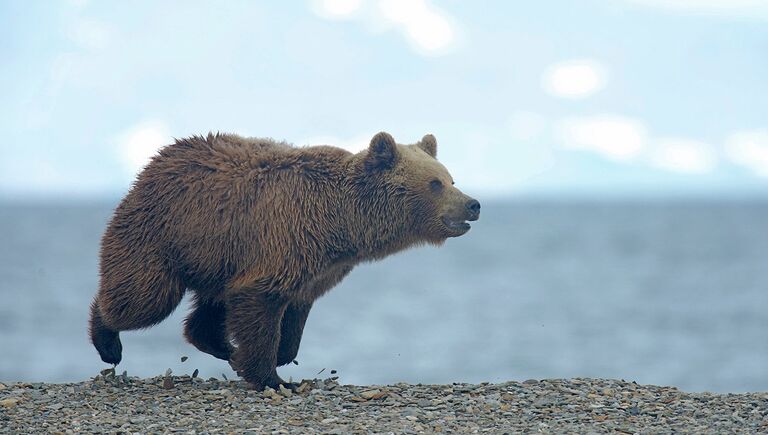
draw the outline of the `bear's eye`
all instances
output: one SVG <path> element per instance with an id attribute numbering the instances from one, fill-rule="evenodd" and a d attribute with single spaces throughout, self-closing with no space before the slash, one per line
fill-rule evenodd
<path id="1" fill-rule="evenodd" d="M 436 179 L 430 182 L 430 187 L 433 192 L 440 192 L 443 188 L 443 183 Z"/>

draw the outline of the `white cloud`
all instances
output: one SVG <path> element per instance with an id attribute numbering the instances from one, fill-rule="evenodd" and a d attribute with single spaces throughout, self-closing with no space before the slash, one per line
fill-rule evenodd
<path id="1" fill-rule="evenodd" d="M 340 19 L 347 18 L 355 14 L 361 8 L 361 0 L 315 0 L 312 4 L 315 12 L 320 16 L 331 19 Z"/>
<path id="2" fill-rule="evenodd" d="M 545 130 L 547 122 L 543 116 L 537 113 L 528 111 L 515 111 L 510 117 L 508 123 L 509 130 L 512 138 L 518 140 L 525 141 L 533 139 L 541 135 Z"/>
<path id="3" fill-rule="evenodd" d="M 614 114 L 605 114 L 595 116 L 563 119 L 555 123 L 555 137 L 560 146 L 565 149 L 587 151 L 595 153 L 609 159 L 621 162 L 633 162 L 668 171 L 684 174 L 702 174 L 712 172 L 719 163 L 719 157 L 714 147 L 708 143 L 688 138 L 659 138 L 652 135 L 641 120 Z M 768 132 L 766 132 L 764 153 L 766 174 L 768 175 Z M 758 151 L 746 151 L 745 154 L 756 155 Z"/>
<path id="4" fill-rule="evenodd" d="M 768 177 L 768 129 L 759 129 L 736 132 L 727 138 L 725 146 L 725 153 L 732 161 L 740 165 L 746 166 L 760 176 Z"/>
<path id="5" fill-rule="evenodd" d="M 713 147 L 706 143 L 694 140 L 679 138 L 669 138 L 656 141 L 655 146 L 650 156 L 650 160 L 651 164 L 659 168 L 675 172 L 690 174 L 699 174 L 711 172 L 717 164 L 717 159 Z"/>
<path id="6" fill-rule="evenodd" d="M 126 171 L 132 175 L 136 174 L 145 166 L 161 147 L 169 144 L 172 140 L 169 129 L 166 124 L 160 121 L 146 121 L 134 126 L 120 134 L 116 139 L 117 149 L 119 157 Z"/>
<path id="7" fill-rule="evenodd" d="M 545 91 L 554 96 L 566 98 L 582 98 L 587 97 L 602 89 L 605 85 L 607 73 L 605 68 L 598 62 L 594 60 L 584 59 L 561 62 L 553 65 L 546 69 L 542 77 L 542 85 Z"/>
<path id="8" fill-rule="evenodd" d="M 383 17 L 398 25 L 416 48 L 427 54 L 439 53 L 444 50 L 454 41 L 455 33 L 452 25 L 444 15 L 425 0 L 380 0 L 378 4 Z"/>
<path id="9" fill-rule="evenodd" d="M 555 127 L 556 135 L 560 142 L 562 147 L 567 149 L 592 151 L 612 160 L 625 161 L 637 157 L 643 150 L 647 143 L 647 129 L 641 121 L 617 115 L 606 114 L 588 117 L 568 118 L 559 121 Z"/>
<path id="10" fill-rule="evenodd" d="M 359 19 L 373 32 L 390 29 L 394 29 L 403 34 L 417 52 L 424 55 L 431 56 L 447 54 L 456 41 L 456 28 L 451 19 L 427 0 L 380 0 L 376 3 L 357 0 L 313 0 L 312 7 L 316 14 L 327 19 L 344 19 L 351 18 Z"/>

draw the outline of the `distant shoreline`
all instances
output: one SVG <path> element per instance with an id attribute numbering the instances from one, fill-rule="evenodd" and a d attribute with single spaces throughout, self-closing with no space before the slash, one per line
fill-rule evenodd
<path id="1" fill-rule="evenodd" d="M 75 432 L 138 432 L 195 431 L 199 433 L 271 433 L 289 433 L 446 432 L 469 432 L 486 429 L 491 433 L 518 432 L 599 432 L 622 433 L 682 431 L 700 433 L 754 433 L 768 431 L 768 393 L 720 394 L 682 392 L 673 387 L 646 386 L 624 381 L 597 379 L 549 380 L 484 384 L 355 386 L 338 384 L 334 379 L 303 381 L 301 392 L 253 391 L 243 381 L 204 380 L 187 376 L 164 376 L 142 379 L 106 373 L 88 381 L 60 384 L 38 383 L 0 383 L 0 433 Z"/>

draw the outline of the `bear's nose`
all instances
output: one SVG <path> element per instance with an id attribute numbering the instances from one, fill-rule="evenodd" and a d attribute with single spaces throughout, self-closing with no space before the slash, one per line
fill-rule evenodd
<path id="1" fill-rule="evenodd" d="M 474 199 L 470 199 L 466 204 L 466 208 L 470 211 L 473 216 L 478 216 L 480 212 L 481 205 L 480 205 L 479 201 L 478 201 Z"/>

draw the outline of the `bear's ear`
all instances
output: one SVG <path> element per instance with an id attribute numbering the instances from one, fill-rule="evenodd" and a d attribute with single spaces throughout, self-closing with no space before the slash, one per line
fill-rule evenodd
<path id="1" fill-rule="evenodd" d="M 395 166 L 398 156 L 397 146 L 392 136 L 385 132 L 380 132 L 373 137 L 370 143 L 366 160 L 366 167 L 369 171 L 386 170 Z"/>
<path id="2" fill-rule="evenodd" d="M 417 145 L 421 149 L 434 158 L 436 158 L 437 150 L 437 145 L 435 137 L 431 134 L 426 134 L 422 139 Z"/>

